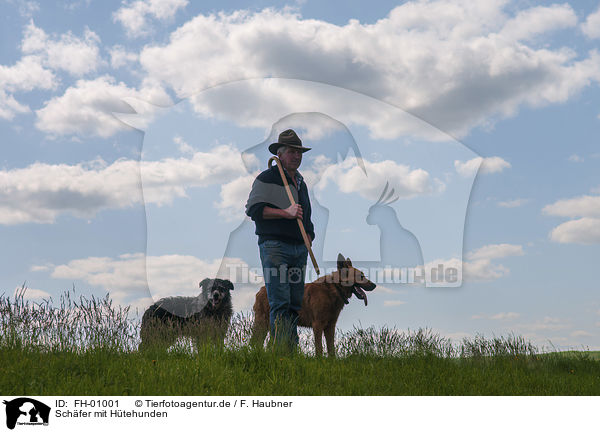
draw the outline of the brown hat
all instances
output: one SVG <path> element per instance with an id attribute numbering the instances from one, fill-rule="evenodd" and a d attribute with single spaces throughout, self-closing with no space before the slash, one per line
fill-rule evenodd
<path id="1" fill-rule="evenodd" d="M 310 148 L 302 146 L 302 142 L 293 129 L 289 129 L 284 131 L 279 134 L 278 142 L 270 144 L 268 148 L 271 153 L 276 155 L 279 147 L 283 146 L 287 146 L 300 149 L 304 152 L 312 149 Z"/>

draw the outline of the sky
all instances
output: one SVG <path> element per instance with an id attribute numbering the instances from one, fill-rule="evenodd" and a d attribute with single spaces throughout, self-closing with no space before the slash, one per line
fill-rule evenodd
<path id="1" fill-rule="evenodd" d="M 600 4 L 597 0 L 565 3 L 497 0 L 482 2 L 447 0 L 391 2 L 328 1 L 191 2 L 186 0 L 66 1 L 0 0 L 0 56 L 0 239 L 0 293 L 11 296 L 24 284 L 32 302 L 73 289 L 83 295 L 111 296 L 116 303 L 141 310 L 165 295 L 197 295 L 199 280 L 240 270 L 233 294 L 235 312 L 249 311 L 261 282 L 257 237 L 243 209 L 254 177 L 267 167 L 268 147 L 283 129 L 294 128 L 309 148 L 300 169 L 309 187 L 316 230 L 315 254 L 323 272 L 333 269 L 339 252 L 378 283 L 366 305 L 354 297 L 339 317 L 338 328 L 385 326 L 401 330 L 427 328 L 458 341 L 463 337 L 521 335 L 540 347 L 564 349 L 600 349 L 600 306 L 597 267 L 600 250 Z M 407 283 L 389 277 L 399 270 L 423 271 L 427 280 Z M 308 281 L 317 276 L 309 262 Z M 442 268 L 443 280 L 433 277 Z"/>

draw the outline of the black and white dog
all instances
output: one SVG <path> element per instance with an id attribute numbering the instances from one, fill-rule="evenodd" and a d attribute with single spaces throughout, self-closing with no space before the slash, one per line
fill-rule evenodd
<path id="1" fill-rule="evenodd" d="M 188 336 L 197 341 L 204 340 L 210 340 L 223 344 L 233 312 L 230 291 L 235 288 L 229 280 L 208 278 L 200 281 L 201 294 L 195 297 L 169 297 L 161 299 L 149 307 L 143 315 L 140 334 L 141 338 L 140 350 L 158 343 L 162 345 L 171 346 L 179 336 Z"/>

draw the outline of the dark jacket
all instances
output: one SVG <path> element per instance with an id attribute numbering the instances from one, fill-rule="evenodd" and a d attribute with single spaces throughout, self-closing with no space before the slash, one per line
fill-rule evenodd
<path id="1" fill-rule="evenodd" d="M 304 243 L 297 221 L 293 219 L 278 218 L 274 219 L 263 219 L 263 210 L 265 206 L 281 209 L 285 209 L 291 205 L 283 186 L 283 182 L 276 164 L 259 174 L 255 180 L 246 207 L 246 214 L 255 222 L 259 245 L 266 240 L 280 240 L 291 243 L 299 244 Z M 297 178 L 300 190 L 297 190 L 288 173 L 284 171 L 293 196 L 297 204 L 301 205 L 303 212 L 303 222 L 307 235 L 314 240 L 314 227 L 311 221 L 311 206 L 307 186 L 299 172 Z"/>

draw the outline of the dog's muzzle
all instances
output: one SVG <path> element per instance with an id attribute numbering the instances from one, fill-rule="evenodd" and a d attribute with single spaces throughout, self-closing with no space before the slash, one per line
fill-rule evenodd
<path id="1" fill-rule="evenodd" d="M 363 289 L 359 286 L 358 285 L 354 285 L 353 288 L 353 294 L 358 298 L 364 301 L 365 305 L 366 307 L 368 303 L 367 299 L 367 296 Z"/>
<path id="2" fill-rule="evenodd" d="M 220 292 L 219 291 L 215 291 L 212 295 L 210 300 L 213 307 L 217 306 L 221 301 L 222 297 Z"/>
<path id="3" fill-rule="evenodd" d="M 363 290 L 365 289 L 371 292 L 376 286 L 377 285 L 371 282 L 369 285 L 364 287 L 364 289 L 360 285 L 356 284 L 353 285 L 353 294 L 358 298 L 364 301 L 366 307 L 368 303 L 366 292 Z"/>

